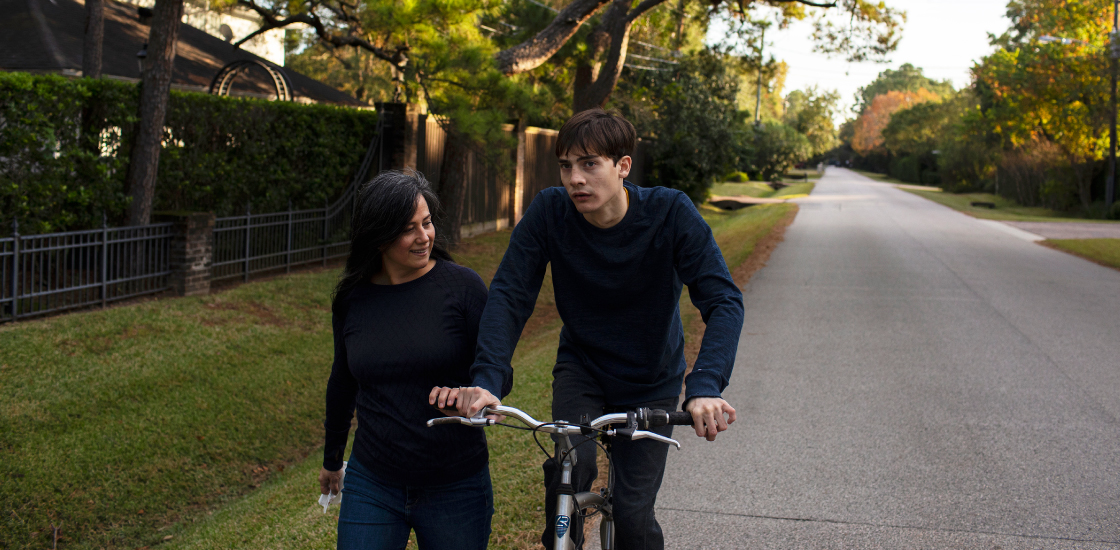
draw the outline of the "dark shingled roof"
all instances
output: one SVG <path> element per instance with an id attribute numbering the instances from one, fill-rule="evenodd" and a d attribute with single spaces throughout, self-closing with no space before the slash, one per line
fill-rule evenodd
<path id="1" fill-rule="evenodd" d="M 74 75 L 81 71 L 85 14 L 84 4 L 73 0 L 0 0 L 0 70 L 38 72 L 57 72 Z M 178 88 L 204 92 L 222 67 L 236 60 L 266 60 L 183 23 L 180 30 L 172 86 Z M 140 76 L 136 54 L 148 40 L 149 26 L 139 22 L 136 6 L 105 0 L 105 19 L 102 75 L 135 80 Z M 339 90 L 288 69 L 283 69 L 293 84 L 293 96 L 319 102 L 353 106 L 367 105 Z M 263 69 L 254 68 L 238 75 L 231 94 L 274 97 L 273 82 Z"/>

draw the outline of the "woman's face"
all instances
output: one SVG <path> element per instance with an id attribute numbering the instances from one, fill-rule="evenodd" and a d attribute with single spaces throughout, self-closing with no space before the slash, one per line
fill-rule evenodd
<path id="1" fill-rule="evenodd" d="M 428 265 L 435 237 L 435 230 L 426 201 L 421 194 L 417 199 L 416 208 L 411 219 L 401 235 L 383 249 L 382 254 L 384 270 L 399 273 L 405 273 L 416 270 L 423 269 Z"/>

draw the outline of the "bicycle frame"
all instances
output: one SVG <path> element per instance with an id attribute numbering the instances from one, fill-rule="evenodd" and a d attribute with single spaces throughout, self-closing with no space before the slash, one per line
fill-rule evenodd
<path id="1" fill-rule="evenodd" d="M 556 515 L 552 520 L 555 528 L 554 550 L 576 550 L 571 530 L 575 515 L 588 508 L 597 508 L 602 515 L 600 527 L 600 539 L 603 550 L 614 550 L 613 516 L 611 505 L 605 495 L 609 495 L 613 481 L 613 463 L 608 471 L 608 486 L 605 494 L 586 492 L 575 493 L 571 485 L 571 475 L 577 459 L 569 435 L 597 436 L 594 432 L 611 437 L 617 435 L 628 436 L 632 439 L 652 439 L 681 448 L 677 441 L 652 432 L 636 429 L 634 413 L 617 413 L 600 416 L 585 426 L 562 421 L 544 423 L 536 420 L 521 410 L 506 405 L 486 408 L 473 418 L 449 417 L 432 419 L 427 422 L 428 427 L 453 423 L 479 427 L 491 426 L 497 424 L 485 415 L 501 415 L 513 417 L 537 431 L 558 435 L 559 456 L 561 460 L 561 476 L 560 487 L 557 492 Z M 602 429 L 612 424 L 626 424 L 626 429 Z"/>

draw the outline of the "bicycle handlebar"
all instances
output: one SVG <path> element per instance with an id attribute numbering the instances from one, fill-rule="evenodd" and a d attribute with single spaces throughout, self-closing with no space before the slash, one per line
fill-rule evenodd
<path id="1" fill-rule="evenodd" d="M 645 428 L 669 425 L 693 425 L 692 414 L 686 411 L 667 412 L 662 410 L 642 408 L 628 413 L 614 413 L 601 416 L 590 422 L 589 427 L 596 430 L 611 424 L 627 424 L 629 428 L 622 430 L 608 430 L 609 435 L 626 435 L 633 439 L 652 439 L 674 445 L 679 449 L 680 445 L 676 440 L 645 430 Z M 482 427 L 496 425 L 495 421 L 484 417 L 488 415 L 501 415 L 513 417 L 535 430 L 562 435 L 581 435 L 586 427 L 564 421 L 540 422 L 521 410 L 507 406 L 485 407 L 479 414 L 472 418 L 453 416 L 430 419 L 427 423 L 428 428 L 438 425 L 455 424 Z"/>

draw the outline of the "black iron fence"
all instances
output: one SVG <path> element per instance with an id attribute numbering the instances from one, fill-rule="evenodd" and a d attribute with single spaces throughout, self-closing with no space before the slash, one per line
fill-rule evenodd
<path id="1" fill-rule="evenodd" d="M 160 223 L 143 226 L 109 228 L 103 221 L 101 229 L 20 236 L 18 222 L 13 222 L 13 236 L 0 239 L 0 323 L 90 306 L 106 306 L 112 302 L 165 291 L 171 289 L 172 261 L 172 243 L 177 237 L 174 223 Z M 209 260 L 211 282 L 240 277 L 247 281 L 252 274 L 283 269 L 289 271 L 291 267 L 346 257 L 349 252 L 349 229 L 357 188 L 375 167 L 380 170 L 383 164 L 381 121 L 354 178 L 341 197 L 320 209 L 288 210 L 284 212 L 254 214 L 247 210 L 245 215 L 215 219 Z"/>
<path id="2" fill-rule="evenodd" d="M 247 207 L 246 215 L 220 218 L 215 220 L 211 281 L 239 278 L 248 282 L 250 275 L 283 269 L 288 272 L 295 266 L 321 262 L 324 266 L 330 259 L 345 258 L 349 253 L 349 230 L 354 194 L 352 187 L 343 198 L 321 209 L 297 210 L 264 214 L 252 214 Z"/>
<path id="3" fill-rule="evenodd" d="M 18 233 L 18 224 L 13 224 L 13 237 L 0 239 L 0 322 L 4 322 L 77 308 L 100 305 L 166 290 L 170 273 L 169 254 L 172 232 L 172 223 L 142 226 L 110 228 L 103 225 L 102 229 L 24 236 Z"/>

